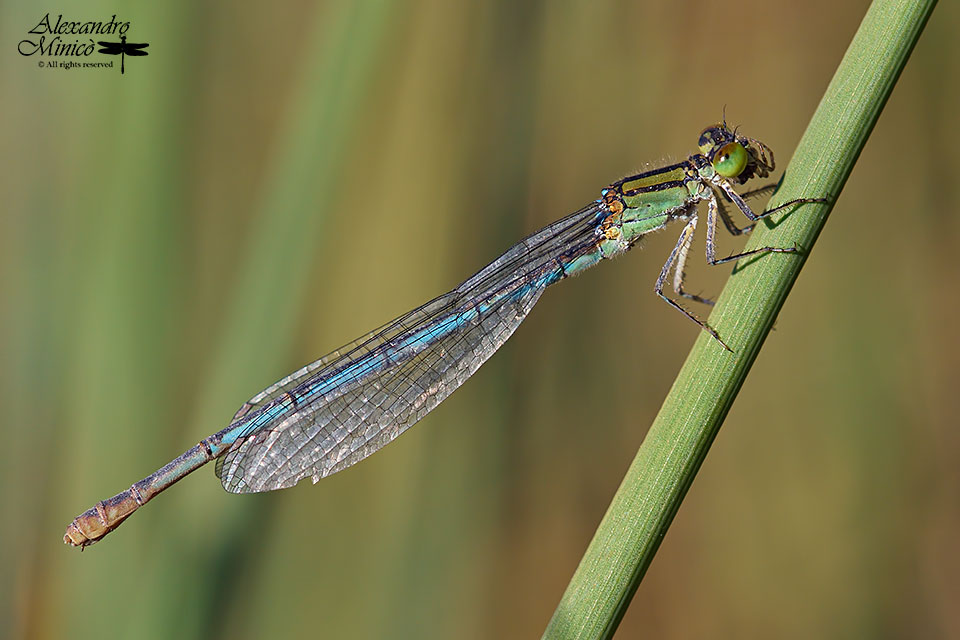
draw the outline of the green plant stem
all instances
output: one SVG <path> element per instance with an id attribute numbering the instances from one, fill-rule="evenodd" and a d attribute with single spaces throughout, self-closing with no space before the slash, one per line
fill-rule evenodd
<path id="1" fill-rule="evenodd" d="M 793 199 L 827 197 L 829 204 L 802 204 L 786 215 L 774 215 L 776 222 L 758 226 L 746 249 L 764 246 L 797 246 L 802 252 L 741 261 L 720 297 L 710 321 L 734 352 L 727 352 L 704 332 L 700 335 L 610 505 L 544 633 L 545 638 L 611 638 L 697 472 L 778 313 L 868 137 L 933 8 L 936 0 L 876 0 L 870 7 L 785 172 L 784 180 L 770 207 Z"/>

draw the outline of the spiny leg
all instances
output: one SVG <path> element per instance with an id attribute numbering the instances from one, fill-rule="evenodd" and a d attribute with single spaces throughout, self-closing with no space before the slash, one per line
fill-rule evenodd
<path id="1" fill-rule="evenodd" d="M 759 214 L 755 214 L 757 220 L 763 219 L 772 214 L 795 205 L 809 203 L 829 203 L 829 199 L 825 198 L 798 198 L 786 202 L 771 209 L 765 210 Z"/>
<path id="2" fill-rule="evenodd" d="M 663 289 L 666 279 L 671 269 L 676 263 L 678 256 L 688 249 L 696 226 L 696 215 L 695 213 L 682 231 L 677 243 L 671 252 L 663 266 L 655 285 L 655 293 L 670 305 L 679 311 L 707 332 L 715 339 L 728 351 L 733 352 L 723 341 L 714 329 L 699 319 L 677 302 L 664 294 Z"/>
<path id="3" fill-rule="evenodd" d="M 741 211 L 747 218 L 753 222 L 766 218 L 772 214 L 794 205 L 806 203 L 825 203 L 829 200 L 825 198 L 798 198 L 764 211 L 759 214 L 754 213 L 741 195 L 736 192 L 731 184 L 726 180 L 721 179 L 714 182 L 729 198 Z"/>
<path id="4" fill-rule="evenodd" d="M 796 248 L 763 247 L 756 249 L 739 253 L 720 259 L 716 259 L 716 249 L 715 242 L 717 218 L 720 205 L 715 193 L 711 193 L 708 202 L 706 246 L 706 256 L 708 263 L 714 266 L 756 254 L 773 252 L 776 253 L 793 253 L 798 252 Z"/>
<path id="5" fill-rule="evenodd" d="M 751 233 L 755 225 L 751 224 L 746 226 L 742 229 L 736 226 L 726 209 L 725 205 L 722 201 L 718 200 L 718 206 L 720 217 L 729 233 L 734 236 Z M 768 193 L 772 193 L 777 187 L 777 183 L 773 183 L 739 194 L 744 201 Z"/>
<path id="6" fill-rule="evenodd" d="M 716 199 L 719 215 L 727 230 L 732 236 L 738 236 L 744 234 L 748 234 L 753 230 L 754 226 L 753 223 L 743 228 L 740 228 L 736 226 L 726 209 L 722 201 Z M 748 197 L 747 192 L 742 196 Z"/>
<path id="7" fill-rule="evenodd" d="M 694 294 L 684 291 L 683 286 L 683 282 L 685 278 L 685 266 L 691 244 L 694 237 L 698 219 L 695 208 L 690 219 L 685 227 L 681 237 L 682 243 L 677 245 L 678 249 L 676 257 L 675 265 L 673 269 L 674 276 L 672 284 L 674 292 L 679 296 L 693 300 L 697 302 L 711 306 L 716 305 L 713 300 Z"/>

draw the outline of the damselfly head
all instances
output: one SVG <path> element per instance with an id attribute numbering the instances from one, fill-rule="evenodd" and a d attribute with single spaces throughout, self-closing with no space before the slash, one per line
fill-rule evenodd
<path id="1" fill-rule="evenodd" d="M 740 135 L 735 130 L 731 131 L 724 122 L 707 128 L 701 134 L 698 144 L 701 152 L 713 166 L 717 173 L 730 180 L 742 184 L 754 177 L 766 177 L 774 168 L 774 160 L 772 150 L 760 141 Z"/>
<path id="2" fill-rule="evenodd" d="M 724 123 L 719 123 L 713 126 L 708 127 L 702 131 L 698 143 L 701 152 L 712 164 L 714 156 L 721 148 L 729 143 L 736 141 L 736 134 L 728 129 Z"/>

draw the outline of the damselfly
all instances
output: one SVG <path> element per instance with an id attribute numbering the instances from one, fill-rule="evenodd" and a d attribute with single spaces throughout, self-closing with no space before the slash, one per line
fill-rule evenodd
<path id="1" fill-rule="evenodd" d="M 290 487 L 309 476 L 315 481 L 351 466 L 386 445 L 432 410 L 482 365 L 515 331 L 548 286 L 628 250 L 644 236 L 678 220 L 686 222 L 656 281 L 654 292 L 725 346 L 716 331 L 663 291 L 671 271 L 673 291 L 680 297 L 712 305 L 711 301 L 683 291 L 684 268 L 698 220 L 698 204 L 707 201 L 706 256 L 712 266 L 758 253 L 793 252 L 795 248 L 765 247 L 718 259 L 714 245 L 718 218 L 734 236 L 750 230 L 754 222 L 784 207 L 822 199 L 795 200 L 755 215 L 744 198 L 770 187 L 740 194 L 734 188 L 755 177 L 766 177 L 774 168 L 773 152 L 760 141 L 737 134 L 723 123 L 704 129 L 699 139 L 699 151 L 688 159 L 619 180 L 601 191 L 599 200 L 523 239 L 458 287 L 291 374 L 244 403 L 227 428 L 207 438 L 153 474 L 78 516 L 67 528 L 64 542 L 83 547 L 98 541 L 151 498 L 201 466 L 216 458 L 216 473 L 227 492 L 248 493 Z M 733 203 L 752 223 L 743 229 L 736 227 L 724 208 L 721 198 Z"/>

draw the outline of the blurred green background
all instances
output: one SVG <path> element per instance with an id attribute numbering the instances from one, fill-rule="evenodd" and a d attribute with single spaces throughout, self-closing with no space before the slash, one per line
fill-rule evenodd
<path id="1" fill-rule="evenodd" d="M 69 3 L 0 5 L 0 136 L 0 342 L 3 445 L 0 449 L 0 635 L 13 638 L 168 637 L 523 638 L 539 636 L 698 330 L 653 296 L 652 283 L 679 230 L 661 233 L 627 257 L 551 289 L 515 336 L 465 387 L 387 450 L 317 485 L 254 496 L 228 496 L 208 468 L 190 476 L 85 554 L 61 544 L 62 531 L 73 516 L 146 475 L 225 424 L 243 401 L 281 376 L 457 284 L 522 236 L 590 201 L 605 184 L 646 165 L 691 154 L 700 130 L 721 116 L 774 147 L 783 168 L 869 3 L 857 2 L 531 2 L 367 2 L 351 3 Z M 954 188 L 960 165 L 953 138 L 960 104 L 957 3 L 942 3 L 924 33 L 772 334 L 621 626 L 621 637 L 960 637 L 960 500 L 957 293 L 960 232 Z M 148 58 L 126 59 L 126 71 L 42 68 L 15 46 L 47 11 L 71 20 L 129 20 L 131 42 L 150 42 Z M 691 289 L 715 296 L 730 271 L 691 260 Z"/>

